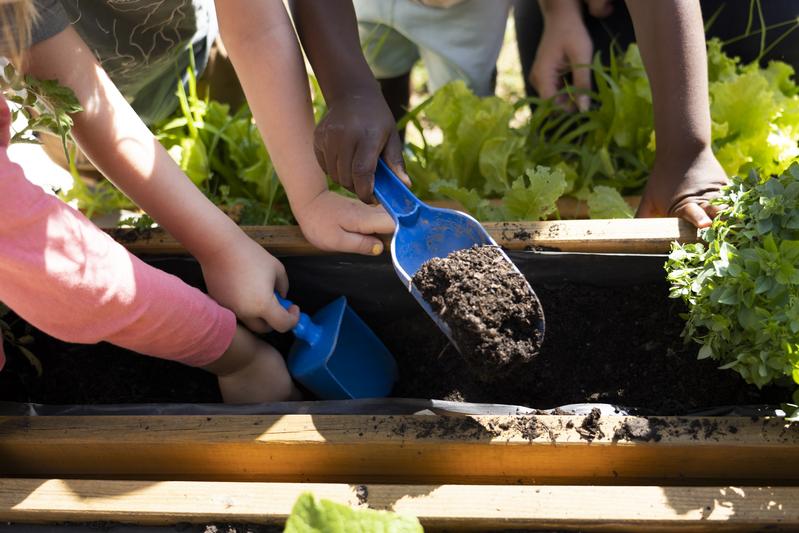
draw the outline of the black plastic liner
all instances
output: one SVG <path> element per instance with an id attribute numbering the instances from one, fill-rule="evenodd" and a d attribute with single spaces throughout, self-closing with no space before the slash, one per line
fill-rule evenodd
<path id="1" fill-rule="evenodd" d="M 341 254 L 321 256 L 290 256 L 280 258 L 288 272 L 291 288 L 289 296 L 307 312 L 312 312 L 340 295 L 345 295 L 353 309 L 372 327 L 390 323 L 407 315 L 420 312 L 416 302 L 399 280 L 387 254 L 377 258 Z M 493 415 L 540 414 L 553 411 L 512 405 L 456 402 L 442 400 L 388 398 L 384 399 L 337 401 L 293 402 L 252 405 L 198 404 L 52 405 L 26 403 L 0 402 L 0 415 L 54 416 L 61 415 L 241 415 L 266 414 L 344 414 L 393 415 L 410 414 Z M 666 255 L 569 253 L 553 252 L 510 252 L 510 257 L 532 284 L 566 281 L 603 287 L 612 287 L 663 282 Z M 178 276 L 190 284 L 203 288 L 202 272 L 192 257 L 145 257 L 148 263 Z M 764 406 L 732 406 L 701 410 L 691 414 L 751 416 L 783 413 L 778 408 Z M 635 414 L 638 410 L 631 407 L 592 403 L 563 405 L 557 409 L 578 414 L 587 414 L 593 408 L 600 408 L 603 415 L 618 414 Z"/>

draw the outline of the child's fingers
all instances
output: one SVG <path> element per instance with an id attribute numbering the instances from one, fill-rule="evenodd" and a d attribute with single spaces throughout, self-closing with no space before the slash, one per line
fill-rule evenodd
<path id="1" fill-rule="evenodd" d="M 279 294 L 285 298 L 287 296 L 289 288 L 289 283 L 286 271 L 284 265 L 275 259 L 277 265 L 274 269 L 274 276 L 273 287 Z"/>
<path id="2" fill-rule="evenodd" d="M 397 176 L 404 182 L 406 186 L 411 187 L 412 183 L 410 178 L 407 174 L 405 167 L 404 159 L 402 154 L 403 148 L 402 142 L 397 131 L 393 131 L 386 142 L 382 155 L 386 163 Z"/>
<path id="3" fill-rule="evenodd" d="M 539 64 L 535 65 L 531 71 L 530 78 L 530 83 L 536 90 L 541 98 L 546 100 L 556 96 L 558 89 L 558 80 L 559 76 L 556 65 L 547 61 Z"/>
<path id="4" fill-rule="evenodd" d="M 355 253 L 372 256 L 379 255 L 383 252 L 384 246 L 381 240 L 374 236 L 348 232 L 344 230 L 340 230 L 336 238 L 336 249 L 346 252 Z"/>
<path id="5" fill-rule="evenodd" d="M 354 228 L 343 228 L 349 230 L 364 234 L 388 234 L 393 233 L 395 226 L 393 220 L 381 206 L 371 206 L 364 210 L 364 214 L 359 214 Z"/>
<path id="6" fill-rule="evenodd" d="M 266 301 L 260 317 L 267 322 L 271 327 L 280 332 L 286 332 L 293 328 L 296 324 L 298 319 L 298 310 L 297 306 L 293 306 L 289 311 L 285 310 L 280 304 L 273 294 L 267 303 Z"/>
<path id="7" fill-rule="evenodd" d="M 674 215 L 689 222 L 698 228 L 705 228 L 711 226 L 712 220 L 703 207 L 698 204 L 693 202 L 689 202 L 681 206 L 674 211 Z"/>
<path id="8" fill-rule="evenodd" d="M 356 177 L 353 172 L 352 166 L 352 162 L 357 153 L 357 148 L 350 140 L 342 140 L 336 148 L 337 154 L 337 170 L 338 182 L 349 191 L 357 192 L 358 184 Z"/>
<path id="9" fill-rule="evenodd" d="M 585 65 L 590 63 L 590 53 L 588 58 L 578 58 L 572 62 L 572 81 L 577 93 L 576 100 L 577 108 L 581 111 L 587 111 L 590 105 L 590 98 L 588 95 L 591 89 L 591 70 Z"/>
<path id="10" fill-rule="evenodd" d="M 249 319 L 241 319 L 241 321 L 247 329 L 255 333 L 263 334 L 268 332 L 272 330 L 269 324 L 264 320 L 260 318 L 251 318 Z"/>
<path id="11" fill-rule="evenodd" d="M 375 135 L 370 135 L 360 140 L 356 149 L 351 163 L 352 175 L 355 192 L 361 201 L 368 203 L 373 203 L 374 176 L 377 165 L 377 161 L 385 139 Z"/>

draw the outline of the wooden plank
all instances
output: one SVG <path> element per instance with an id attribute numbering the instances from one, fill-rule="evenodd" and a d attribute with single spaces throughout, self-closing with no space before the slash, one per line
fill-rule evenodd
<path id="1" fill-rule="evenodd" d="M 297 497 L 304 492 L 351 506 L 393 511 L 417 517 L 426 528 L 469 529 L 483 530 L 496 528 L 575 529 L 597 531 L 685 530 L 702 531 L 711 529 L 750 531 L 754 528 L 799 530 L 799 487 L 714 486 L 710 487 L 617 486 L 613 487 L 569 486 L 379 485 L 209 482 L 149 482 L 145 481 L 0 479 L 0 521 L 49 523 L 98 521 L 148 525 L 171 525 L 181 523 L 235 522 L 246 523 L 281 523 L 285 521 Z"/>
<path id="2" fill-rule="evenodd" d="M 587 419 L 580 416 L 442 416 L 288 415 L 280 416 L 160 416 L 0 417 L 0 475 L 15 477 L 51 477 L 235 481 L 513 484 L 518 483 L 574 484 L 647 484 L 668 485 L 722 483 L 785 485 L 799 481 L 799 424 L 786 424 L 782 418 L 654 418 L 602 416 L 594 438 L 582 426 Z"/>
<path id="3" fill-rule="evenodd" d="M 571 197 L 562 197 L 557 200 L 557 213 L 559 219 L 585 219 L 589 218 L 588 202 Z M 461 203 L 451 200 L 435 200 L 426 202 L 433 206 L 459 210 L 466 212 Z M 640 204 L 641 196 L 633 195 L 635 196 L 624 196 L 623 198 L 633 211 L 634 213 Z M 502 206 L 503 200 L 490 199 L 489 203 L 494 206 Z"/>
<path id="4" fill-rule="evenodd" d="M 510 250 L 542 249 L 583 252 L 627 253 L 667 253 L 672 242 L 694 242 L 697 238 L 697 231 L 689 224 L 674 218 L 656 219 L 572 220 L 529 222 L 487 222 L 482 224 L 500 245 Z M 276 255 L 311 255 L 323 253 L 305 240 L 298 226 L 244 226 L 244 231 L 254 240 Z M 162 229 L 144 230 L 109 228 L 107 232 L 134 253 L 145 254 L 186 254 L 184 247 Z M 385 236 L 383 241 L 388 245 L 391 237 Z"/>

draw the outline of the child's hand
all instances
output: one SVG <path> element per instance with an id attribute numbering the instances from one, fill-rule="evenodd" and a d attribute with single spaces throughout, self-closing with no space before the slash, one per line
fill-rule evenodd
<path id="1" fill-rule="evenodd" d="M 325 190 L 303 206 L 295 208 L 294 212 L 303 233 L 310 243 L 322 250 L 348 252 L 369 255 L 379 255 L 383 250 L 383 243 L 374 234 L 392 233 L 394 229 L 393 221 L 381 206 L 370 206 L 350 198 L 345 197 L 331 191 Z"/>
<path id="2" fill-rule="evenodd" d="M 683 164 L 673 161 L 662 165 L 656 164 L 642 197 L 636 217 L 676 216 L 689 222 L 698 228 L 708 227 L 720 210 L 719 206 L 709 204 L 710 200 L 719 196 L 721 188 L 728 183 L 727 175 L 713 154 L 711 149 L 707 148 L 694 158 Z"/>
<path id="3" fill-rule="evenodd" d="M 200 263 L 209 294 L 220 304 L 232 310 L 245 326 L 255 332 L 262 333 L 274 329 L 281 332 L 289 331 L 297 323 L 299 310 L 295 305 L 288 312 L 280 305 L 274 295 L 274 290 L 285 296 L 288 290 L 288 279 L 283 265 L 259 245 L 243 234 L 239 240 L 228 243 L 227 247 Z"/>
<path id="4" fill-rule="evenodd" d="M 364 203 L 374 203 L 373 193 L 374 175 L 377 165 L 377 159 L 382 155 L 385 161 L 398 177 L 410 187 L 410 181 L 405 171 L 402 153 L 402 144 L 389 108 L 379 91 L 375 89 L 372 93 L 348 94 L 339 99 L 329 102 L 329 110 L 316 128 L 314 134 L 314 148 L 319 165 L 332 180 L 357 195 Z"/>
<path id="5" fill-rule="evenodd" d="M 550 0 L 541 3 L 545 22 L 542 37 L 529 76 L 529 81 L 542 99 L 549 99 L 554 97 L 557 104 L 570 111 L 576 106 L 580 111 L 586 111 L 590 106 L 591 72 L 590 65 L 592 60 L 593 44 L 590 36 L 583 22 L 579 4 L 576 0 Z M 577 93 L 574 103 L 570 102 L 567 94 L 559 94 L 564 87 L 564 76 L 571 72 L 572 83 Z"/>

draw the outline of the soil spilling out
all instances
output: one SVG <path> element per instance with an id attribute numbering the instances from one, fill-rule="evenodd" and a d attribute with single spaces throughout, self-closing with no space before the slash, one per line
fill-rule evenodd
<path id="1" fill-rule="evenodd" d="M 477 376 L 484 381 L 491 381 L 510 374 L 532 360 L 540 351 L 544 336 L 537 326 L 541 321 L 542 311 L 526 280 L 507 259 L 498 247 L 492 246 L 476 246 L 451 253 L 445 258 L 435 258 L 423 264 L 412 280 L 424 298 L 448 326 L 461 353 Z"/>

